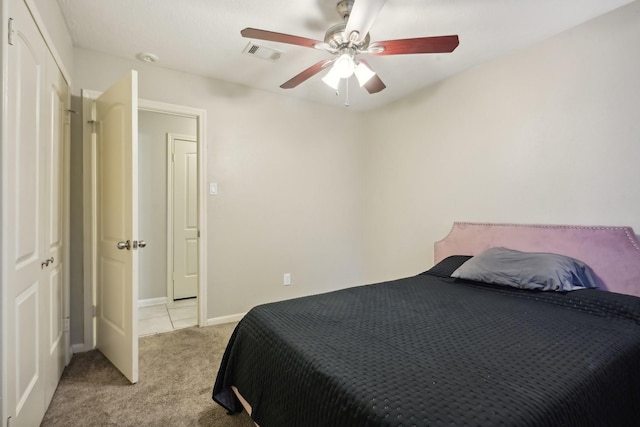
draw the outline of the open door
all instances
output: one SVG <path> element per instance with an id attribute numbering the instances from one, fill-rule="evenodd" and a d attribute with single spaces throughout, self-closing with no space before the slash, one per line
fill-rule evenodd
<path id="1" fill-rule="evenodd" d="M 137 145 L 138 131 L 137 116 L 138 112 L 137 71 L 132 71 L 100 96 L 95 103 L 96 164 L 97 168 L 96 197 L 97 206 L 96 303 L 96 346 L 132 384 L 138 382 L 138 325 L 137 312 L 138 290 L 138 247 L 144 247 L 144 242 L 136 240 L 138 231 L 137 187 L 138 149 Z"/>

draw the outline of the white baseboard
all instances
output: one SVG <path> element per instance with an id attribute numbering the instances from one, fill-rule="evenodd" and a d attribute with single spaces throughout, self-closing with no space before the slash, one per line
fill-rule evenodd
<path id="1" fill-rule="evenodd" d="M 165 304 L 167 303 L 167 297 L 162 297 L 158 298 L 154 298 L 141 300 L 138 300 L 138 307 L 144 307 L 156 305 Z"/>
<path id="2" fill-rule="evenodd" d="M 77 344 L 73 344 L 71 347 L 72 354 L 75 354 L 85 352 L 87 351 L 85 347 L 84 343 L 79 343 Z"/>
<path id="3" fill-rule="evenodd" d="M 210 326 L 222 324 L 235 322 L 239 322 L 246 314 L 247 313 L 239 313 L 239 314 L 217 317 L 208 319 L 207 322 L 207 326 Z"/>

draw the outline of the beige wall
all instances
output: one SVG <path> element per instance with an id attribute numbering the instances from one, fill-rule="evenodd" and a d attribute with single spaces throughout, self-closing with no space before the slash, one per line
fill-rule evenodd
<path id="1" fill-rule="evenodd" d="M 208 302 L 209 318 L 244 312 L 259 303 L 417 273 L 431 266 L 433 241 L 445 236 L 454 220 L 474 221 L 630 225 L 640 231 L 640 191 L 637 168 L 640 157 L 639 81 L 640 2 L 636 2 L 536 46 L 477 67 L 378 111 L 360 114 L 286 98 L 281 96 L 80 49 L 62 55 L 73 56 L 73 90 L 77 96 L 80 88 L 103 90 L 131 68 L 139 70 L 141 98 L 207 109 L 208 182 L 218 182 L 220 195 L 208 198 Z M 72 343 L 82 339 L 82 295 L 81 268 L 72 271 Z M 81 171 L 81 146 L 76 137 L 72 143 L 72 175 Z M 293 286 L 282 287 L 282 273 L 293 273 Z M 72 216 L 81 202 L 72 187 Z M 82 246 L 72 230 L 72 252 Z M 64 34 L 56 36 L 68 51 Z"/>
<path id="2" fill-rule="evenodd" d="M 246 312 L 250 307 L 264 302 L 321 292 L 362 282 L 361 237 L 362 140 L 359 135 L 362 115 L 344 110 L 301 101 L 228 83 L 177 72 L 140 62 L 121 59 L 82 49 L 75 49 L 76 92 L 81 88 L 102 91 L 132 68 L 139 72 L 139 96 L 145 99 L 205 109 L 207 113 L 208 182 L 217 182 L 219 194 L 208 198 L 208 313 L 210 318 Z M 283 273 L 292 273 L 292 285 L 286 288 L 282 285 Z"/>
<path id="3" fill-rule="evenodd" d="M 416 274 L 432 264 L 433 242 L 445 237 L 453 221 L 469 221 L 611 225 L 629 225 L 640 231 L 640 45 L 640 1 L 629 5 L 533 47 L 477 67 L 378 111 L 368 117 L 366 222 L 365 237 L 367 282 Z"/>

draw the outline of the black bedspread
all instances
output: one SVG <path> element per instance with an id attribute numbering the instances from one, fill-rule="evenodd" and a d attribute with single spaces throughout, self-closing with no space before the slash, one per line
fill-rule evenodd
<path id="1" fill-rule="evenodd" d="M 238 325 L 227 348 L 213 390 L 213 399 L 232 412 L 243 410 L 229 387 L 235 385 L 252 406 L 254 420 L 262 427 L 367 426 L 640 426 L 640 298 L 594 290 L 581 290 L 566 294 L 534 292 L 441 278 L 428 273 L 414 277 L 254 307 Z"/>

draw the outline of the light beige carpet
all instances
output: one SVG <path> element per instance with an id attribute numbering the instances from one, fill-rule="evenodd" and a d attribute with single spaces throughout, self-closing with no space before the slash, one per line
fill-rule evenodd
<path id="1" fill-rule="evenodd" d="M 212 387 L 224 350 L 235 324 L 229 324 L 202 328 L 196 327 L 140 338 L 139 343 L 139 383 L 132 385 L 110 363 L 98 350 L 74 355 L 69 366 L 65 370 L 41 426 L 195 426 L 218 427 L 255 427 L 247 414 L 227 415 L 226 410 L 211 400 Z"/>

